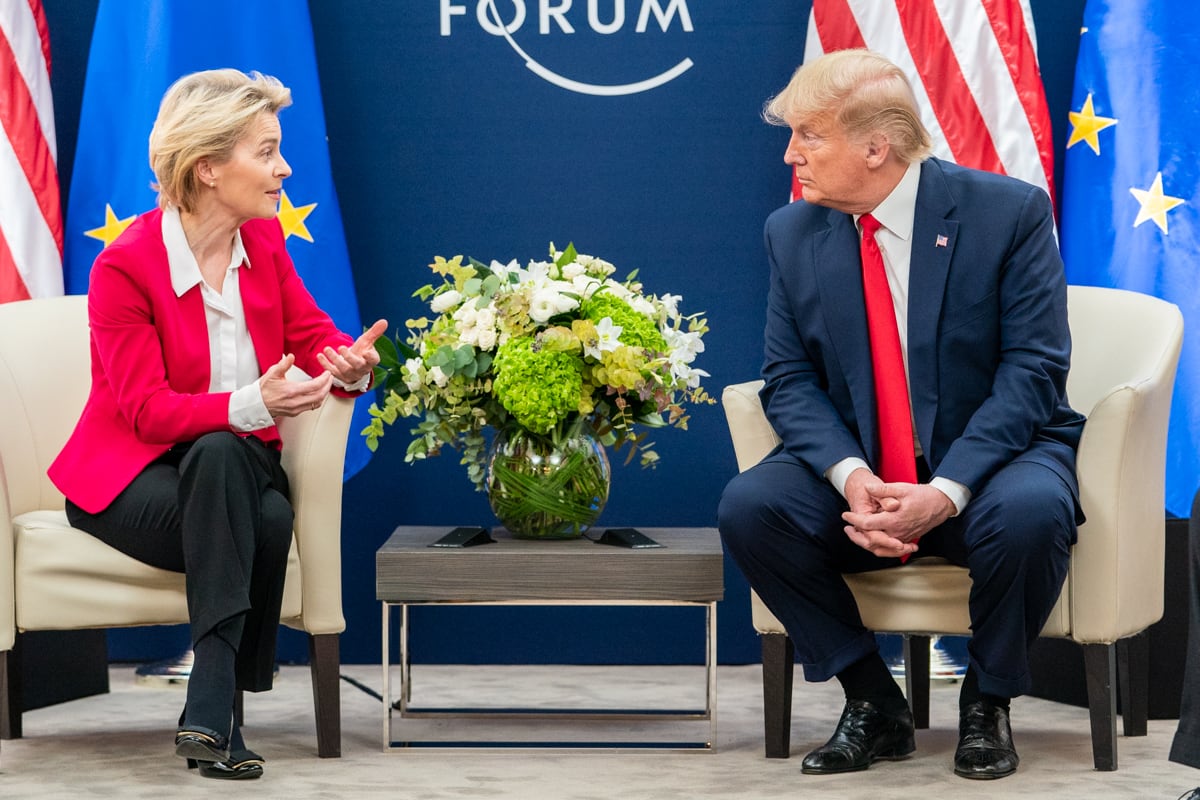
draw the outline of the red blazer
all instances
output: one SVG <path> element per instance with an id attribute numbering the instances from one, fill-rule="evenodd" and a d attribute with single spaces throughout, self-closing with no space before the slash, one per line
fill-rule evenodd
<path id="1" fill-rule="evenodd" d="M 97 257 L 90 276 L 89 303 L 92 389 L 76 428 L 48 472 L 50 479 L 71 501 L 92 514 L 103 510 L 147 465 L 177 443 L 193 440 L 208 432 L 231 430 L 228 420 L 229 392 L 210 393 L 210 357 L 204 305 L 199 284 L 178 298 L 173 291 L 161 228 L 161 210 L 145 213 Z M 314 356 L 326 346 L 350 345 L 353 339 L 338 330 L 305 289 L 284 246 L 284 238 L 277 220 L 253 220 L 244 224 L 240 232 L 251 267 L 240 269 L 239 284 L 247 324 L 261 372 L 289 353 L 295 354 L 297 367 L 314 376 L 323 371 Z M 270 444 L 279 442 L 275 426 L 252 433 Z"/>

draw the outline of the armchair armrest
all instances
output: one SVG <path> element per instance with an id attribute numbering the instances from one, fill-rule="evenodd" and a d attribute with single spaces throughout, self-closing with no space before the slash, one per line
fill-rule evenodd
<path id="1" fill-rule="evenodd" d="M 311 634 L 339 633 L 345 629 L 341 598 L 341 519 L 344 458 L 355 399 L 330 395 L 317 411 L 279 420 L 278 426 L 283 443 L 283 465 L 288 474 L 295 517 L 294 530 L 301 563 L 302 585 L 302 616 L 298 622 L 304 631 Z M 289 624 L 296 626 L 297 620 L 284 620 Z"/>
<path id="2" fill-rule="evenodd" d="M 739 470 L 744 471 L 757 463 L 775 448 L 780 441 L 765 416 L 758 393 L 764 384 L 762 380 L 728 385 L 722 392 L 722 402 L 732 439 Z"/>

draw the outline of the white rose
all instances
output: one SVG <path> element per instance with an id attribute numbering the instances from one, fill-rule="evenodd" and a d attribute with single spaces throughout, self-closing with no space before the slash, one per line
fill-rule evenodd
<path id="1" fill-rule="evenodd" d="M 436 313 L 441 313 L 459 304 L 462 299 L 462 295 L 458 291 L 451 289 L 437 295 L 431 300 L 430 305 L 431 309 Z"/>
<path id="2" fill-rule="evenodd" d="M 405 361 L 405 384 L 411 393 L 419 390 L 422 384 L 422 379 L 423 365 L 420 359 L 416 358 L 411 358 Z"/>
<path id="3" fill-rule="evenodd" d="M 443 388 L 449 383 L 449 376 L 446 375 L 440 367 L 436 366 L 429 369 L 428 374 L 439 388 Z"/>
<path id="4" fill-rule="evenodd" d="M 529 317 L 536 322 L 544 323 L 557 313 L 561 313 L 559 309 L 561 296 L 555 289 L 545 288 L 535 291 L 530 300 Z"/>

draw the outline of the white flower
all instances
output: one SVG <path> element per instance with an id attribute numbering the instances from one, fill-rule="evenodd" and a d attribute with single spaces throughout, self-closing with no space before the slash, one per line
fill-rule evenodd
<path id="1" fill-rule="evenodd" d="M 709 373 L 701 369 L 688 368 L 685 376 L 679 376 L 685 378 L 685 384 L 688 388 L 693 389 L 699 387 L 701 377 L 710 377 Z"/>
<path id="2" fill-rule="evenodd" d="M 679 318 L 678 304 L 682 301 L 681 295 L 664 294 L 658 298 L 659 302 L 666 313 L 668 319 L 673 320 Z"/>
<path id="3" fill-rule="evenodd" d="M 489 268 L 494 274 L 506 281 L 512 275 L 519 275 L 521 271 L 519 263 L 515 259 L 503 265 L 500 261 L 494 260 L 490 263 Z"/>
<path id="4" fill-rule="evenodd" d="M 572 279 L 571 291 L 584 299 L 589 299 L 602 284 L 597 278 L 587 275 L 580 275 Z"/>
<path id="5" fill-rule="evenodd" d="M 596 328 L 598 336 L 598 349 L 602 352 L 610 352 L 615 350 L 620 344 L 620 336 L 623 331 L 623 327 L 615 324 L 611 317 L 605 316 L 596 324 Z"/>
<path id="6" fill-rule="evenodd" d="M 584 266 L 577 261 L 574 261 L 563 266 L 561 269 L 562 278 L 566 280 L 572 280 L 584 274 L 585 270 Z"/>
<path id="7" fill-rule="evenodd" d="M 635 311 L 649 318 L 656 318 L 656 309 L 653 303 L 643 296 L 637 295 L 633 295 L 627 299 L 629 306 Z"/>
<path id="8" fill-rule="evenodd" d="M 664 337 L 667 341 L 672 360 L 678 358 L 681 363 L 689 363 L 693 361 L 697 354 L 704 351 L 705 346 L 698 332 L 687 332 L 672 328 L 668 328 L 662 331 Z"/>
<path id="9" fill-rule="evenodd" d="M 486 351 L 491 351 L 496 347 L 497 341 L 497 334 L 494 327 L 481 327 L 477 328 L 478 333 L 476 346 L 480 349 Z"/>
<path id="10" fill-rule="evenodd" d="M 438 366 L 433 366 L 428 371 L 429 376 L 439 388 L 443 388 L 449 383 L 449 376 Z"/>
<path id="11" fill-rule="evenodd" d="M 555 267 L 551 262 L 539 261 L 531 261 L 525 271 L 526 280 L 536 285 L 540 285 L 551 278 L 551 270 Z"/>
<path id="12" fill-rule="evenodd" d="M 441 313 L 459 304 L 462 299 L 461 293 L 456 290 L 451 289 L 434 296 L 430 303 L 431 310 L 437 313 Z"/>
<path id="13" fill-rule="evenodd" d="M 424 369 L 423 362 L 418 358 L 411 358 L 406 360 L 405 365 L 405 384 L 410 392 L 415 392 L 419 390 L 423 382 L 423 377 Z"/>
<path id="14" fill-rule="evenodd" d="M 605 316 L 595 326 L 597 336 L 594 347 L 589 341 L 582 342 L 585 355 L 599 362 L 602 352 L 610 352 L 616 349 L 620 344 L 619 338 L 624 329 L 620 326 L 615 325 L 611 317 Z"/>
<path id="15" fill-rule="evenodd" d="M 452 318 L 457 323 L 456 327 L 461 331 L 476 325 L 479 312 L 474 303 L 467 303 L 454 311 Z"/>
<path id="16" fill-rule="evenodd" d="M 545 323 L 553 316 L 572 310 L 578 306 L 578 301 L 574 298 L 563 294 L 553 283 L 535 291 L 530 299 L 529 317 L 536 322 Z"/>

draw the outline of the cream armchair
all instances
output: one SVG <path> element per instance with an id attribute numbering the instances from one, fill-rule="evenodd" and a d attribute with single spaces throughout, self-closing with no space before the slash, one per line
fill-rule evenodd
<path id="1" fill-rule="evenodd" d="M 1165 442 L 1174 377 L 1182 340 L 1183 318 L 1175 305 L 1140 293 L 1072 285 L 1067 292 L 1073 354 L 1067 394 L 1073 407 L 1088 416 L 1078 453 L 1077 468 L 1086 523 L 1080 528 L 1063 591 L 1041 635 L 1073 639 L 1083 645 L 1095 768 L 1116 770 L 1116 642 L 1130 643 L 1128 665 L 1122 675 L 1126 735 L 1146 734 L 1148 668 L 1144 637 L 1135 636 L 1160 619 L 1163 610 L 1165 517 L 1164 510 Z M 869 629 L 905 634 L 908 697 L 919 726 L 928 727 L 929 635 L 970 635 L 967 602 L 970 581 L 966 570 L 930 557 L 897 569 L 845 576 Z M 752 592 L 752 623 L 762 636 L 766 756 L 789 756 L 793 648 L 781 624 Z M 758 396 L 760 381 L 726 387 L 723 402 L 740 470 L 752 467 L 779 442 L 765 417 Z"/>
<path id="2" fill-rule="evenodd" d="M 45 473 L 70 433 L 88 395 L 90 370 L 86 296 L 70 296 L 0 304 L 0 509 L 0 711 L 0 739 L 21 737 L 21 699 L 10 695 L 16 663 L 11 651 L 21 631 L 84 629 L 186 623 L 188 619 L 183 575 L 147 566 L 68 526 L 63 499 Z M 319 411 L 280 421 L 284 464 L 290 480 L 296 525 L 282 605 L 282 623 L 308 633 L 319 757 L 340 757 L 340 699 L 338 635 L 345 627 L 341 604 L 340 534 L 343 461 L 354 401 L 332 396 Z"/>

